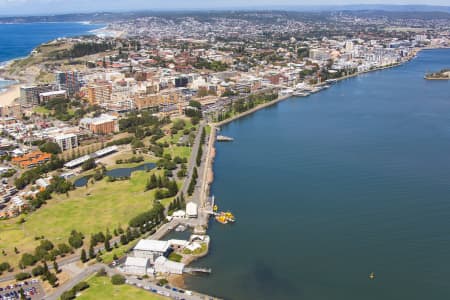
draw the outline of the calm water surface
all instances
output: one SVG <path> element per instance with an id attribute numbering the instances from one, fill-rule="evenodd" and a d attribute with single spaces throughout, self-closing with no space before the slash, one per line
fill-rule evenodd
<path id="1" fill-rule="evenodd" d="M 338 83 L 332 88 L 307 98 L 293 98 L 223 127 L 222 134 L 234 137 L 236 142 L 218 144 L 215 165 L 215 180 L 212 190 L 221 208 L 232 210 L 238 219 L 236 224 L 226 227 L 213 222 L 210 231 L 212 242 L 211 255 L 197 263 L 214 269 L 210 278 L 188 278 L 188 287 L 229 299 L 340 299 L 345 300 L 450 299 L 450 81 L 427 81 L 423 79 L 425 71 L 450 67 L 450 50 L 424 51 L 412 62 L 397 68 L 368 74 Z M 369 272 L 376 272 L 377 278 L 373 281 L 368 279 Z"/>

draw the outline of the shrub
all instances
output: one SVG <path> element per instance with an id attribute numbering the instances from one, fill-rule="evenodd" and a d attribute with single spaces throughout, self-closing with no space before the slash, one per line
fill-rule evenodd
<path id="1" fill-rule="evenodd" d="M 125 277 L 121 275 L 117 274 L 116 274 L 111 277 L 111 283 L 114 285 L 121 285 L 125 283 Z"/>
<path id="2" fill-rule="evenodd" d="M 31 278 L 31 274 L 30 273 L 22 272 L 23 273 L 19 273 L 15 275 L 15 279 L 18 281 L 26 280 L 27 279 Z"/>

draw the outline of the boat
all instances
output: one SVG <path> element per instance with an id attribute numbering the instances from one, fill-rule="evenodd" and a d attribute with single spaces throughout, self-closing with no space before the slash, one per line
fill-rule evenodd
<path id="1" fill-rule="evenodd" d="M 235 218 L 233 214 L 230 212 L 220 212 L 222 213 L 218 213 L 215 217 L 216 221 L 222 224 L 234 223 L 235 222 Z"/>
<path id="2" fill-rule="evenodd" d="M 374 280 L 376 277 L 375 273 L 373 272 L 372 271 L 369 275 L 369 279 L 372 280 Z"/>

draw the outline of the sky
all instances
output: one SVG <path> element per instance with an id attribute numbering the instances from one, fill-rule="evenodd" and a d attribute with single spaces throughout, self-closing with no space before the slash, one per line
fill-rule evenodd
<path id="1" fill-rule="evenodd" d="M 0 0 L 0 15 L 34 15 L 83 12 L 114 11 L 160 10 L 207 9 L 244 8 L 271 6 L 287 6 L 294 5 L 299 6 L 312 5 L 334 5 L 357 4 L 408 4 L 445 5 L 450 6 L 450 0 L 313 0 L 315 1 L 307 0 Z"/>

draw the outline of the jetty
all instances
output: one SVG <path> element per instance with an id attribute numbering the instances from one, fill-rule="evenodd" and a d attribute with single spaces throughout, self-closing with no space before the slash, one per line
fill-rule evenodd
<path id="1" fill-rule="evenodd" d="M 217 136 L 217 141 L 220 142 L 231 142 L 235 140 L 231 137 L 223 136 L 224 135 L 221 135 Z"/>

